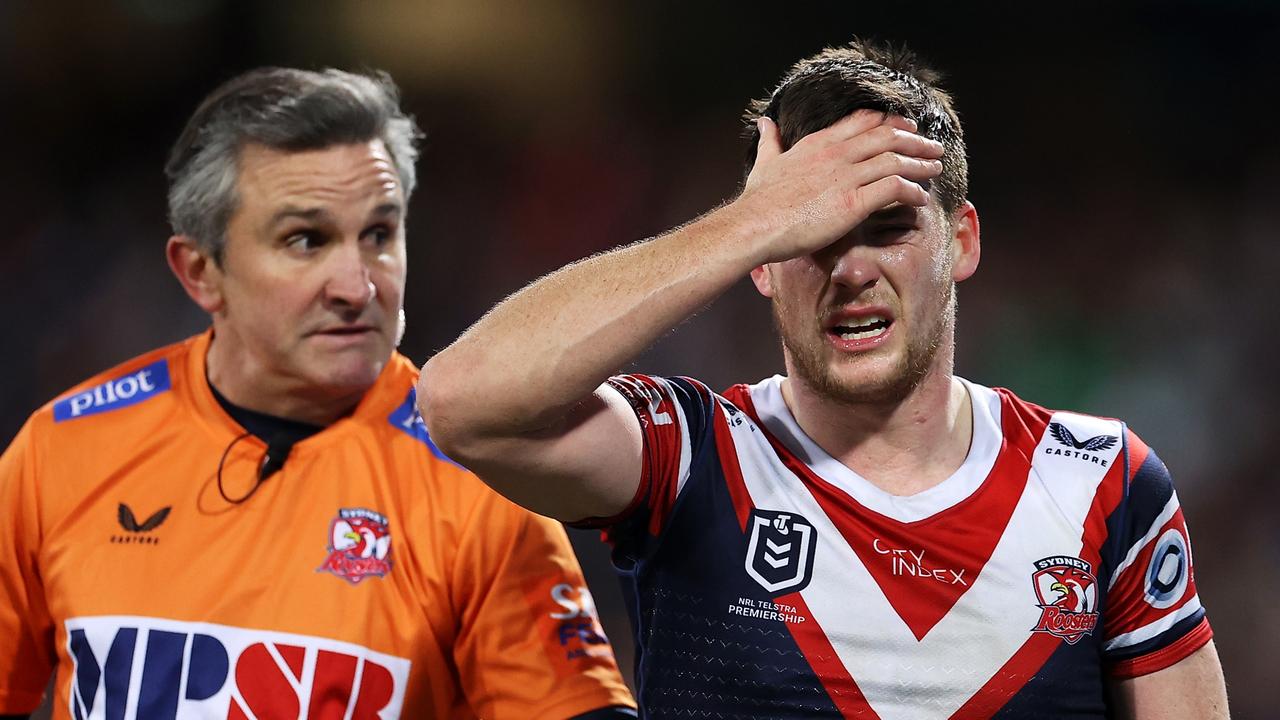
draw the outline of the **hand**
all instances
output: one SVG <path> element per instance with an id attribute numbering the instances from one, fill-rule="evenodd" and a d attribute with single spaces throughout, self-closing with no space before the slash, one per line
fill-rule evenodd
<path id="1" fill-rule="evenodd" d="M 753 226 L 762 230 L 757 237 L 764 263 L 777 262 L 812 253 L 838 240 L 873 213 L 894 203 L 925 207 L 930 195 L 920 184 L 942 173 L 943 144 L 916 134 L 916 123 L 906 118 L 860 109 L 829 127 L 806 136 L 783 153 L 779 129 L 771 119 L 761 118 L 757 157 L 741 195 L 731 205 Z"/>

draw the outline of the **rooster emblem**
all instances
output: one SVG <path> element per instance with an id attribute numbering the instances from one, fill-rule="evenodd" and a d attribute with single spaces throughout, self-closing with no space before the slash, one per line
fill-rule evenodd
<path id="1" fill-rule="evenodd" d="M 329 536 L 328 557 L 318 570 L 333 573 L 356 585 L 366 577 L 383 577 L 390 571 L 391 536 L 386 518 L 377 512 L 362 508 L 343 508 L 331 523 Z"/>
<path id="2" fill-rule="evenodd" d="M 1050 591 L 1058 595 L 1057 599 L 1050 603 L 1071 612 L 1080 612 L 1086 609 L 1086 585 L 1082 584 L 1082 580 L 1091 585 L 1091 578 L 1081 578 L 1085 574 L 1075 568 L 1057 572 L 1051 570 L 1047 573 L 1053 580 L 1049 587 Z"/>
<path id="3" fill-rule="evenodd" d="M 1032 578 L 1041 614 L 1039 621 L 1032 631 L 1048 633 L 1062 638 L 1072 645 L 1086 634 L 1091 634 L 1098 620 L 1096 580 L 1090 564 L 1078 558 L 1065 556 L 1044 558 L 1036 563 L 1037 569 Z"/>

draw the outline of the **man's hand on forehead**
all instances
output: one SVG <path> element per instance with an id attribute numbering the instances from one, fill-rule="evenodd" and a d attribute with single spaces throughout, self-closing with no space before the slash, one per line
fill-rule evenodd
<path id="1" fill-rule="evenodd" d="M 909 119 L 872 110 L 858 110 L 829 127 L 802 138 L 784 153 L 778 127 L 772 120 L 761 118 L 757 158 L 741 195 L 732 205 L 755 219 L 763 262 L 775 262 L 815 252 L 848 233 L 873 213 L 893 205 L 923 207 L 929 203 L 928 182 L 942 172 L 943 144 L 917 134 L 915 123 Z"/>

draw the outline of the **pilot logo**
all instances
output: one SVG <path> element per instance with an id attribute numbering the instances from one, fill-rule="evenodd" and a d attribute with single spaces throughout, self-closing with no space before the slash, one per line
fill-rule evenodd
<path id="1" fill-rule="evenodd" d="M 171 510 L 171 505 L 161 508 L 142 522 L 138 522 L 131 508 L 126 503 L 119 503 L 117 513 L 117 520 L 120 526 L 130 534 L 122 535 L 111 535 L 111 542 L 121 544 L 159 544 L 159 538 L 147 534 L 164 523 Z"/>
<path id="2" fill-rule="evenodd" d="M 383 577 L 391 570 L 390 550 L 391 540 L 387 518 L 379 513 L 363 508 L 342 508 L 331 523 L 329 534 L 328 557 L 317 571 L 327 571 L 345 579 L 354 585 L 367 577 Z"/>
<path id="3" fill-rule="evenodd" d="M 1054 556 L 1035 561 L 1036 571 L 1033 575 L 1033 583 L 1039 606 L 1042 611 L 1039 621 L 1032 631 L 1049 633 L 1074 644 L 1087 634 L 1091 634 L 1099 619 L 1096 580 L 1089 563 L 1078 558 L 1066 556 Z"/>
<path id="4" fill-rule="evenodd" d="M 747 527 L 750 537 L 745 560 L 745 569 L 749 576 L 768 592 L 775 594 L 803 590 L 811 579 L 815 546 L 814 528 L 805 518 L 793 513 L 755 509 L 749 518 Z"/>

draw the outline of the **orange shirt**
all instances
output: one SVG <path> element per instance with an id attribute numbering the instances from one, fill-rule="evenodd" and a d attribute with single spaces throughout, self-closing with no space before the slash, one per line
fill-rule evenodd
<path id="1" fill-rule="evenodd" d="M 415 367 L 397 353 L 352 415 L 295 445 L 284 466 L 241 505 L 224 501 L 216 485 L 220 457 L 226 494 L 237 498 L 253 486 L 266 446 L 227 416 L 207 387 L 204 360 L 211 336 L 207 333 L 135 359 L 82 384 L 33 415 L 0 460 L 0 714 L 33 711 L 50 673 L 56 669 L 54 718 L 100 718 L 562 718 L 609 705 L 633 705 L 594 613 L 589 594 L 562 527 L 502 499 L 432 446 L 414 404 Z"/>

